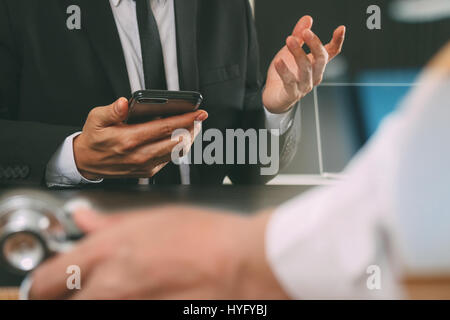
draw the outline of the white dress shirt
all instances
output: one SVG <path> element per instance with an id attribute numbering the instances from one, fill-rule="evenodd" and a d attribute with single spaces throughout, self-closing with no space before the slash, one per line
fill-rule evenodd
<path id="1" fill-rule="evenodd" d="M 124 54 L 130 85 L 132 92 L 145 88 L 144 75 L 140 40 L 136 14 L 136 5 L 134 0 L 110 0 L 111 6 Z M 176 30 L 174 4 L 173 0 L 149 0 L 159 30 L 164 60 L 167 85 L 168 90 L 179 91 L 176 38 Z M 46 182 L 49 187 L 60 187 L 91 183 L 97 183 L 103 180 L 91 181 L 84 178 L 78 171 L 74 160 L 73 149 L 73 139 L 81 132 L 77 132 L 67 138 L 48 163 L 46 173 Z M 281 134 L 285 133 L 292 124 L 294 114 L 293 109 L 283 114 L 273 114 L 264 108 L 266 116 L 266 125 L 268 129 L 279 129 Z M 181 184 L 190 184 L 189 165 L 180 163 Z"/>
<path id="2" fill-rule="evenodd" d="M 290 296 L 297 299 L 330 298 L 401 298 L 396 282 L 398 267 L 409 272 L 431 274 L 450 271 L 450 172 L 449 168 L 450 160 L 450 78 L 423 81 L 403 103 L 401 108 L 385 120 L 377 133 L 345 170 L 346 179 L 332 186 L 313 190 L 282 205 L 275 212 L 268 225 L 266 235 L 266 253 L 275 275 Z M 375 265 L 381 272 L 381 288 L 370 290 L 367 283 L 373 269 L 367 269 Z"/>

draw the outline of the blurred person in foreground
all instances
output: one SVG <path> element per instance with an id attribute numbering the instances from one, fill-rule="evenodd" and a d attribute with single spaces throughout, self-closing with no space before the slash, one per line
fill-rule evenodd
<path id="1" fill-rule="evenodd" d="M 450 171 L 448 167 L 450 161 L 450 43 L 428 66 L 414 89 L 400 108 L 385 120 L 378 132 L 356 157 L 345 171 L 346 179 L 334 185 L 313 190 L 294 199 L 273 210 L 249 217 L 197 208 L 165 207 L 127 214 L 108 216 L 84 210 L 76 213 L 75 218 L 79 226 L 88 234 L 72 252 L 51 259 L 33 274 L 32 298 L 49 299 L 61 298 L 90 299 L 104 298 L 111 299 L 228 299 L 391 298 L 404 298 L 399 281 L 408 271 L 417 274 L 444 274 L 450 271 L 450 235 L 448 231 L 450 220 Z M 73 264 L 79 265 L 82 271 L 82 290 L 68 291 L 66 287 L 66 267 Z M 379 290 L 370 290 L 367 285 L 368 268 L 375 265 L 382 271 Z"/>

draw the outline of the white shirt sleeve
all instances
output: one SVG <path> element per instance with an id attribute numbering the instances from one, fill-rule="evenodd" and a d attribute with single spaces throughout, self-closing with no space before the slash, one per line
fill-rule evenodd
<path id="1" fill-rule="evenodd" d="M 81 184 L 99 183 L 104 180 L 99 180 L 93 181 L 85 178 L 79 173 L 74 159 L 73 146 L 73 139 L 82 132 L 77 132 L 66 138 L 62 145 L 59 148 L 52 157 L 47 165 L 46 172 L 46 183 L 48 187 L 69 187 Z"/>
<path id="2" fill-rule="evenodd" d="M 274 274 L 288 294 L 295 299 L 312 299 L 323 298 L 327 299 L 376 298 L 393 298 L 396 294 L 396 289 L 391 287 L 393 276 L 382 250 L 385 244 L 380 229 L 386 226 L 385 212 L 389 212 L 389 196 L 385 179 L 393 168 L 386 156 L 395 156 L 391 153 L 396 142 L 397 118 L 393 116 L 386 121 L 379 133 L 352 162 L 344 173 L 344 179 L 331 186 L 315 189 L 288 202 L 276 209 L 269 222 L 266 233 L 266 253 Z M 378 266 L 382 272 L 381 290 L 370 290 L 367 285 L 368 275 L 367 270 L 373 265 Z"/>
<path id="3" fill-rule="evenodd" d="M 334 185 L 313 190 L 290 201 L 276 209 L 269 222 L 266 232 L 266 255 L 275 275 L 288 294 L 294 299 L 333 298 L 397 298 L 402 296 L 396 277 L 400 268 L 408 270 L 430 270 L 431 266 L 439 270 L 450 269 L 448 250 L 450 246 L 448 230 L 444 223 L 450 204 L 448 193 L 450 175 L 442 172 L 448 164 L 450 153 L 443 142 L 450 137 L 448 122 L 450 112 L 448 107 L 450 80 L 440 86 L 435 86 L 441 82 L 432 79 L 427 86 L 423 80 L 408 97 L 401 108 L 385 120 L 377 133 L 356 157 L 345 171 L 345 178 Z M 376 271 L 379 276 L 379 284 L 373 282 Z"/>
<path id="4" fill-rule="evenodd" d="M 293 107 L 285 113 L 277 114 L 272 113 L 269 111 L 264 107 L 266 118 L 266 128 L 270 130 L 270 129 L 274 129 L 279 130 L 280 135 L 282 135 L 287 132 L 292 125 L 294 120 L 295 114 L 295 107 Z"/>
<path id="5" fill-rule="evenodd" d="M 382 250 L 385 244 L 380 228 L 384 228 L 387 222 L 383 214 L 387 212 L 385 194 L 380 188 L 379 182 L 371 179 L 370 174 L 378 174 L 376 159 L 372 154 L 366 154 L 356 160 L 347 173 L 346 180 L 325 188 L 316 189 L 292 200 L 277 208 L 271 218 L 266 231 L 266 253 L 274 274 L 289 296 L 295 299 L 317 299 L 394 298 L 398 294 L 390 267 Z M 366 283 L 369 278 L 368 269 L 374 265 L 381 269 L 381 290 L 370 289 Z"/>

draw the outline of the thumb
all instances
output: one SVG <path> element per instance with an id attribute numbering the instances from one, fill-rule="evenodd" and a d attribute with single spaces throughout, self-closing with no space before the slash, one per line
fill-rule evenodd
<path id="1" fill-rule="evenodd" d="M 75 211 L 73 217 L 75 223 L 81 231 L 85 233 L 89 233 L 94 232 L 105 227 L 105 226 L 109 224 L 108 217 L 90 209 L 83 208 Z"/>
<path id="2" fill-rule="evenodd" d="M 94 113 L 97 124 L 104 127 L 120 123 L 126 120 L 128 115 L 128 100 L 122 97 L 117 100 L 112 104 L 108 106 L 95 108 L 95 112 Z"/>

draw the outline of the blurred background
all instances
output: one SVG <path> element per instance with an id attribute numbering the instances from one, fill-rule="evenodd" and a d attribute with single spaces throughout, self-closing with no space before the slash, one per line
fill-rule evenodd
<path id="1" fill-rule="evenodd" d="M 340 172 L 355 153 L 374 132 L 385 115 L 394 109 L 412 86 L 418 73 L 427 62 L 450 38 L 450 0 L 282 0 L 254 0 L 255 17 L 261 53 L 261 70 L 265 71 L 279 48 L 283 46 L 287 35 L 291 33 L 295 24 L 300 17 L 307 14 L 314 18 L 313 30 L 324 42 L 328 42 L 335 27 L 346 24 L 347 30 L 346 40 L 341 56 L 329 64 L 323 83 L 317 90 L 324 172 Z M 318 155 L 313 93 L 302 99 L 302 136 L 297 155 L 292 163 L 274 183 L 301 183 L 301 176 L 292 176 L 286 180 L 287 175 L 307 175 L 320 173 Z M 380 9 L 381 29 L 368 30 L 367 21 L 374 13 L 366 13 L 370 5 L 377 5 Z"/>

